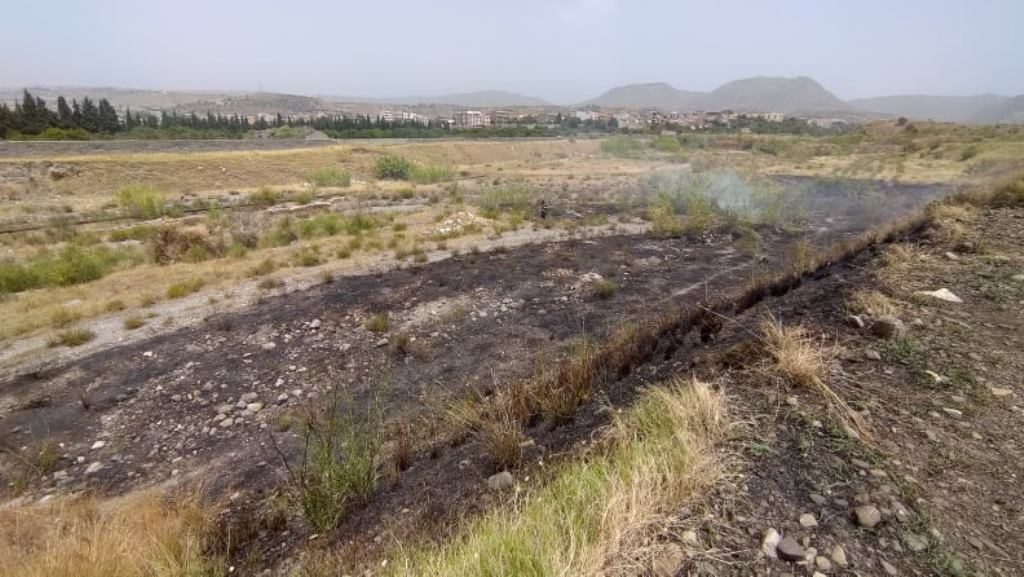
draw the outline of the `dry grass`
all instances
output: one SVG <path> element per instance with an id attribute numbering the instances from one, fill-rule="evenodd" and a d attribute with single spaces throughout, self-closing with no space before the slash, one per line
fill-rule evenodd
<path id="1" fill-rule="evenodd" d="M 212 524 L 212 512 L 194 500 L 168 501 L 155 492 L 147 492 L 104 502 L 89 497 L 49 504 L 0 510 L 0 567 L 5 575 L 24 577 L 158 577 L 197 576 L 219 574 L 225 569 L 219 562 L 206 556 L 206 540 Z"/>
<path id="2" fill-rule="evenodd" d="M 900 311 L 900 307 L 894 301 L 884 294 L 876 290 L 863 289 L 859 289 L 848 297 L 845 304 L 852 314 L 863 314 L 871 316 L 897 316 Z"/>
<path id="3" fill-rule="evenodd" d="M 450 576 L 505 575 L 541 576 L 554 575 L 633 575 L 650 570 L 651 557 L 658 549 L 657 538 L 679 506 L 696 499 L 720 479 L 725 467 L 716 446 L 726 434 L 727 426 L 723 396 L 704 382 L 677 380 L 649 390 L 613 426 L 597 452 L 559 468 L 542 484 L 511 504 L 470 522 L 461 534 L 439 546 L 404 549 L 390 566 L 392 575 L 443 575 Z"/>
<path id="4" fill-rule="evenodd" d="M 766 319 L 761 326 L 761 338 L 771 358 L 769 368 L 771 372 L 790 384 L 817 392 L 827 404 L 830 410 L 843 424 L 848 432 L 859 438 L 870 439 L 870 434 L 862 417 L 847 404 L 829 385 L 831 364 L 839 350 L 837 346 L 828 344 L 822 339 L 813 337 L 806 328 L 799 326 L 785 326 L 773 319 Z"/>

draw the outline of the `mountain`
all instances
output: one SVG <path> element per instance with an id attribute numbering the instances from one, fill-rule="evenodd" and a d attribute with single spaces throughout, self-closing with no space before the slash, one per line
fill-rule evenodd
<path id="1" fill-rule="evenodd" d="M 779 77 L 757 77 L 729 82 L 714 90 L 709 96 L 710 108 L 722 110 L 778 112 L 789 114 L 806 114 L 847 111 L 850 107 L 814 80 L 808 77 L 785 78 Z"/>
<path id="2" fill-rule="evenodd" d="M 615 108 L 653 108 L 678 111 L 699 109 L 714 110 L 730 109 L 740 111 L 780 112 L 788 114 L 807 114 L 841 112 L 848 112 L 850 107 L 812 79 L 805 77 L 790 78 L 772 77 L 758 77 L 729 82 L 709 93 L 680 90 L 666 83 L 634 84 L 614 88 L 594 99 L 581 104 Z"/>
<path id="3" fill-rule="evenodd" d="M 667 110 L 687 110 L 703 108 L 708 97 L 708 93 L 681 90 L 665 83 L 648 83 L 644 84 L 633 84 L 614 88 L 595 98 L 581 104 L 613 108 L 627 108 L 632 109 L 653 108 Z"/>
<path id="4" fill-rule="evenodd" d="M 423 97 L 410 97 L 391 99 L 380 99 L 379 102 L 407 105 L 424 104 L 429 104 L 479 108 L 520 106 L 525 107 L 541 107 L 552 106 L 551 104 L 541 99 L 516 93 L 503 91 L 489 90 L 482 91 Z"/>
<path id="5" fill-rule="evenodd" d="M 237 96 L 227 96 L 215 99 L 206 99 L 180 104 L 172 108 L 177 112 L 182 113 L 192 112 L 201 114 L 210 113 L 230 115 L 231 114 L 251 115 L 258 114 L 279 114 L 286 115 L 309 114 L 332 111 L 334 109 L 321 99 L 307 96 L 271 93 L 254 93 Z"/>
<path id="6" fill-rule="evenodd" d="M 155 90 L 103 87 L 48 86 L 50 87 L 27 87 L 28 91 L 35 96 L 43 98 L 51 108 L 55 108 L 58 96 L 63 96 L 70 102 L 73 98 L 81 102 L 86 95 L 93 100 L 106 99 L 116 108 L 129 108 L 133 110 L 155 110 L 169 109 L 182 104 L 203 100 L 218 100 L 242 94 L 225 91 L 193 91 Z M 13 89 L 0 89 L 0 102 L 9 102 L 20 101 L 22 96 L 22 88 Z"/>
<path id="7" fill-rule="evenodd" d="M 978 122 L 978 116 L 1010 100 L 1006 97 L 989 94 L 971 96 L 900 95 L 850 100 L 849 104 L 864 111 L 910 118 L 916 120 L 931 120 L 947 122 Z M 990 115 L 997 111 L 993 110 Z"/>
<path id="8" fill-rule="evenodd" d="M 1004 99 L 978 112 L 971 121 L 983 124 L 1008 123 L 1024 124 L 1024 95 Z"/>

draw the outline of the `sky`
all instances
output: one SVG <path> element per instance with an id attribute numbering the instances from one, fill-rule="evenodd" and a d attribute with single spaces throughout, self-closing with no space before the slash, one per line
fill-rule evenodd
<path id="1" fill-rule="evenodd" d="M 0 86 L 108 86 L 160 89 L 259 91 L 362 97 L 428 96 L 478 90 L 509 90 L 564 104 L 590 99 L 612 87 L 635 82 L 665 82 L 687 90 L 710 90 L 730 80 L 753 76 L 810 76 L 843 99 L 894 94 L 1024 94 L 1024 45 L 1020 41 L 1020 26 L 1024 21 L 1024 0 L 385 0 L 381 1 L 313 0 L 0 0 L 5 27 L 0 37 Z"/>

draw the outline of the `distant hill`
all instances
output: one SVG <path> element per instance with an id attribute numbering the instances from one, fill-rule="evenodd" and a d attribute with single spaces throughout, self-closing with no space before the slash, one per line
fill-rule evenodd
<path id="1" fill-rule="evenodd" d="M 55 86 L 51 87 L 28 87 L 29 92 L 44 99 L 51 108 L 56 108 L 57 96 L 64 96 L 69 102 L 73 99 L 80 101 L 87 96 L 93 100 L 106 99 L 117 108 L 129 108 L 133 110 L 156 110 L 169 109 L 182 104 L 203 100 L 216 100 L 241 95 L 241 93 L 192 91 L 169 91 L 102 87 L 92 87 Z M 20 101 L 23 88 L 0 89 L 0 102 Z"/>
<path id="2" fill-rule="evenodd" d="M 710 108 L 721 109 L 780 112 L 787 114 L 808 114 L 846 111 L 851 107 L 831 93 L 814 80 L 808 77 L 785 78 L 779 77 L 757 77 L 730 82 L 714 90 L 709 96 Z"/>
<path id="3" fill-rule="evenodd" d="M 666 83 L 648 83 L 646 84 L 633 84 L 614 88 L 591 100 L 580 104 L 585 105 L 594 105 L 611 108 L 626 108 L 633 109 L 652 108 L 666 110 L 686 110 L 704 108 L 709 93 L 680 90 Z"/>
<path id="4" fill-rule="evenodd" d="M 994 116 L 996 107 L 1011 99 L 1001 96 L 988 94 L 971 96 L 900 95 L 850 100 L 849 105 L 864 111 L 910 118 L 916 120 L 931 120 L 947 122 L 984 122 L 977 119 L 984 111 L 991 110 L 988 116 Z"/>
<path id="5" fill-rule="evenodd" d="M 709 93 L 681 90 L 664 83 L 636 84 L 614 88 L 594 99 L 581 104 L 625 108 L 654 108 L 668 110 L 692 110 L 697 109 L 778 112 L 789 114 L 809 114 L 848 111 L 850 107 L 812 79 L 805 77 L 790 78 L 772 77 L 757 77 L 730 82 Z"/>
<path id="6" fill-rule="evenodd" d="M 283 115 L 308 114 L 333 111 L 332 107 L 319 98 L 297 95 L 270 93 L 255 93 L 238 96 L 229 96 L 217 99 L 206 99 L 177 105 L 173 107 L 174 111 L 181 113 L 189 112 L 203 114 L 208 112 L 216 114 L 239 114 L 243 115 L 266 114 L 275 114 L 279 113 Z"/>
<path id="7" fill-rule="evenodd" d="M 477 108 L 498 107 L 504 106 L 509 107 L 517 106 L 526 107 L 541 107 L 552 106 L 550 103 L 538 98 L 505 91 L 488 90 L 482 91 L 433 96 L 415 97 L 407 97 L 391 99 L 381 99 L 377 102 L 408 105 L 423 104 L 431 104 Z"/>
<path id="8" fill-rule="evenodd" d="M 988 124 L 1001 123 L 1009 123 L 1024 124 L 1024 95 L 1014 97 L 1006 98 L 978 112 L 974 117 L 972 121 L 978 123 Z"/>

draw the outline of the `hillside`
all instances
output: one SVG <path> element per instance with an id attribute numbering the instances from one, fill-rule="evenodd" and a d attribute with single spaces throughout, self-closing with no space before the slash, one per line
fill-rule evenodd
<path id="1" fill-rule="evenodd" d="M 492 107 L 511 106 L 536 107 L 551 106 L 551 104 L 541 99 L 512 92 L 493 90 L 480 91 L 433 96 L 406 97 L 391 99 L 380 99 L 379 102 L 407 105 L 422 104 L 431 104 L 466 107 Z"/>
<path id="2" fill-rule="evenodd" d="M 115 107 L 122 108 L 153 110 L 169 109 L 187 103 L 206 100 L 215 101 L 242 95 L 226 91 L 211 92 L 199 91 L 150 90 L 125 88 L 97 87 L 51 86 L 53 87 L 28 87 L 29 92 L 43 99 L 54 108 L 58 97 L 63 95 L 69 102 L 73 99 L 81 100 L 87 96 L 93 100 L 106 99 Z M 23 88 L 2 88 L 0 92 L 0 102 L 9 102 L 20 101 Z"/>
<path id="3" fill-rule="evenodd" d="M 948 122 L 978 122 L 979 115 L 1004 103 L 1010 99 L 998 95 L 986 94 L 970 96 L 899 95 L 849 100 L 850 105 L 862 111 L 905 117 L 917 120 L 932 120 Z"/>
<path id="4" fill-rule="evenodd" d="M 703 108 L 709 94 L 703 92 L 687 91 L 678 89 L 666 83 L 647 83 L 645 84 L 633 84 L 614 88 L 597 97 L 581 104 L 613 108 L 627 108 L 631 109 L 652 108 L 671 110 L 682 110 Z"/>
<path id="5" fill-rule="evenodd" d="M 756 77 L 727 83 L 709 93 L 682 90 L 664 83 L 636 84 L 617 87 L 583 104 L 617 108 L 653 108 L 669 110 L 690 110 L 699 109 L 716 110 L 731 109 L 741 111 L 771 111 L 792 114 L 804 114 L 848 112 L 850 107 L 809 77 L 788 78 L 774 77 Z"/>
<path id="6" fill-rule="evenodd" d="M 172 109 L 180 113 L 193 112 L 197 113 L 234 114 L 250 115 L 259 113 L 268 114 L 274 114 L 279 113 L 283 115 L 304 114 L 329 111 L 333 109 L 330 105 L 320 99 L 306 96 L 271 93 L 256 93 L 239 96 L 232 96 L 216 99 L 206 99 L 177 105 Z"/>
<path id="7" fill-rule="evenodd" d="M 1006 98 L 978 112 L 971 121 L 982 124 L 1005 123 L 1015 123 L 1019 124 L 1024 123 L 1024 95 L 1020 95 L 1012 98 Z"/>
<path id="8" fill-rule="evenodd" d="M 783 78 L 778 77 L 758 77 L 734 81 L 721 86 L 712 92 L 709 97 L 712 108 L 723 109 L 782 112 L 787 114 L 831 112 L 848 110 L 849 106 L 810 77 Z"/>

